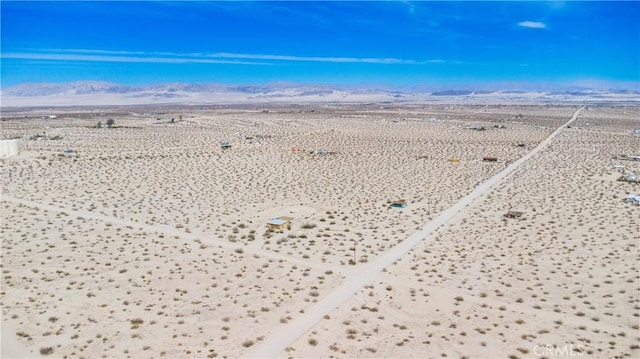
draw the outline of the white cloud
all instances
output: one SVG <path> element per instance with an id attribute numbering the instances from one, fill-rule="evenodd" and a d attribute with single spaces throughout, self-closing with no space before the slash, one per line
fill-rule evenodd
<path id="1" fill-rule="evenodd" d="M 68 53 L 3 53 L 0 58 L 11 59 L 44 60 L 69 61 L 104 62 L 144 63 L 197 63 L 220 64 L 262 65 L 271 65 L 270 63 L 264 62 L 253 62 L 229 60 L 221 60 L 201 58 L 185 57 L 167 57 L 145 56 L 135 56 L 125 55 L 127 56 L 74 54 Z"/>
<path id="2" fill-rule="evenodd" d="M 405 59 L 378 57 L 333 57 L 260 54 L 226 53 L 189 53 L 155 52 L 121 51 L 94 49 L 30 49 L 31 52 L 2 53 L 1 58 L 22 59 L 72 61 L 107 62 L 156 63 L 200 63 L 254 65 L 272 65 L 276 62 L 315 62 L 338 63 L 363 63 L 388 65 L 399 64 L 421 65 L 439 63 L 459 63 L 455 61 L 451 62 L 440 59 L 435 59 L 420 61 Z"/>
<path id="3" fill-rule="evenodd" d="M 543 22 L 531 21 L 523 21 L 518 23 L 519 26 L 529 28 L 542 29 L 546 28 L 546 24 L 542 23 Z"/>
<path id="4" fill-rule="evenodd" d="M 204 56 L 214 58 L 227 58 L 244 59 L 265 60 L 288 61 L 317 62 L 349 63 L 363 63 L 386 64 L 413 64 L 417 63 L 416 61 L 393 58 L 365 58 L 343 57 L 296 56 L 282 55 L 258 54 L 219 53 L 207 55 Z"/>

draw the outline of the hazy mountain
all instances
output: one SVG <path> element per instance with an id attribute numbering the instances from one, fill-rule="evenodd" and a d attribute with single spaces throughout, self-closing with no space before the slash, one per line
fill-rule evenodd
<path id="1" fill-rule="evenodd" d="M 166 83 L 146 85 L 125 85 L 99 81 L 79 81 L 64 83 L 28 83 L 1 89 L 2 106 L 16 106 L 108 104 L 184 103 L 241 103 L 258 102 L 265 103 L 277 101 L 282 102 L 320 102 L 421 101 L 455 99 L 483 100 L 498 101 L 502 99 L 509 101 L 551 101 L 613 99 L 620 98 L 626 101 L 640 101 L 639 91 L 625 89 L 607 90 L 592 89 L 578 85 L 564 86 L 542 84 L 535 90 L 531 90 L 531 86 L 522 85 L 522 89 L 514 88 L 514 83 L 492 88 L 487 85 L 469 85 L 469 88 L 417 87 L 402 88 L 394 86 L 305 84 L 286 82 L 276 82 L 259 85 L 228 85 L 213 83 Z"/>
<path id="2" fill-rule="evenodd" d="M 78 81 L 65 83 L 26 83 L 2 89 L 0 93 L 4 96 L 26 97 L 33 96 L 68 95 L 112 94 L 143 93 L 152 94 L 184 92 L 189 93 L 222 93 L 267 94 L 277 92 L 292 92 L 303 96 L 329 94 L 339 91 L 350 93 L 368 94 L 377 93 L 391 93 L 395 94 L 412 93 L 429 93 L 434 96 L 462 96 L 487 94 L 499 92 L 512 94 L 532 92 L 543 92 L 551 94 L 581 95 L 605 92 L 623 94 L 638 94 L 637 91 L 625 89 L 596 90 L 580 86 L 536 85 L 533 91 L 530 84 L 522 89 L 512 89 L 513 84 L 506 85 L 502 89 L 498 83 L 494 89 L 483 85 L 472 85 L 468 88 L 460 88 L 430 89 L 426 87 L 417 87 L 397 88 L 381 85 L 378 89 L 372 85 L 340 85 L 304 84 L 289 82 L 274 82 L 261 85 L 228 85 L 213 83 L 168 83 L 145 85 L 124 85 L 100 81 Z"/>
<path id="3" fill-rule="evenodd" d="M 199 93 L 208 93 L 231 92 L 250 94 L 268 93 L 277 91 L 292 90 L 310 94 L 317 91 L 326 92 L 333 89 L 322 85 L 308 85 L 292 83 L 271 83 L 263 85 L 226 85 L 211 83 L 192 84 L 186 83 L 168 83 L 139 86 L 135 85 L 122 85 L 108 82 L 92 81 L 78 81 L 65 83 L 28 83 L 2 89 L 1 92 L 3 96 L 11 96 L 24 97 L 35 96 L 68 95 L 111 94 L 144 93 L 174 93 L 178 92 Z"/>
<path id="4" fill-rule="evenodd" d="M 77 81 L 79 82 L 59 83 L 30 83 L 22 84 L 7 88 L 2 90 L 2 96 L 18 96 L 22 97 L 35 96 L 62 95 L 97 93 L 105 93 L 111 89 L 122 88 L 123 86 L 107 82 L 91 81 Z"/>
<path id="5" fill-rule="evenodd" d="M 442 91 L 436 91 L 431 93 L 432 96 L 455 96 L 470 95 L 474 92 L 470 90 L 446 90 Z"/>

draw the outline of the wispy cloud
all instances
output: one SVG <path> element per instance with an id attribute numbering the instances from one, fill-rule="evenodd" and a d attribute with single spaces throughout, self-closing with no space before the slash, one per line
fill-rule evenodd
<path id="1" fill-rule="evenodd" d="M 389 65 L 399 64 L 418 65 L 441 63 L 459 63 L 455 61 L 446 61 L 441 59 L 417 60 L 382 57 L 335 57 L 262 54 L 228 53 L 224 52 L 214 53 L 188 53 L 154 52 L 123 51 L 83 49 L 30 49 L 29 52 L 2 53 L 1 57 L 7 59 L 53 60 L 64 61 L 111 62 L 148 63 L 172 63 L 176 64 L 185 63 L 231 64 L 242 65 L 271 65 L 282 62 L 312 62 L 335 63 L 359 63 Z"/>
<path id="2" fill-rule="evenodd" d="M 408 10 L 411 15 L 415 15 L 416 13 L 416 9 L 414 4 L 409 1 L 402 1 L 403 4 L 406 5 L 406 6 Z"/>
<path id="3" fill-rule="evenodd" d="M 179 64 L 195 63 L 212 64 L 225 64 L 248 65 L 272 65 L 267 62 L 254 62 L 231 60 L 222 60 L 202 58 L 186 57 L 166 57 L 148 56 L 114 55 L 110 54 L 106 55 L 73 53 L 34 53 L 17 52 L 13 53 L 2 53 L 0 57 L 4 59 L 48 60 L 61 61 L 107 62 L 138 63 L 156 63 Z"/>
<path id="4" fill-rule="evenodd" d="M 523 21 L 518 23 L 518 26 L 523 27 L 529 28 L 542 29 L 546 28 L 546 24 L 536 21 Z"/>
<path id="5" fill-rule="evenodd" d="M 418 61 L 393 58 L 365 58 L 343 57 L 328 57 L 306 56 L 270 55 L 272 54 L 249 54 L 227 53 L 217 53 L 213 54 L 207 55 L 204 56 L 215 58 L 253 59 L 258 60 L 294 61 L 301 62 L 321 62 L 344 63 L 361 63 L 384 64 L 415 64 L 419 63 Z"/>

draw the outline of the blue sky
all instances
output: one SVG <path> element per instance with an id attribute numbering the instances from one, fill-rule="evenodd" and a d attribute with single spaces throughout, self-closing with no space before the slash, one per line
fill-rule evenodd
<path id="1" fill-rule="evenodd" d="M 350 2 L 336 1 L 248 2 L 244 1 L 206 2 L 136 2 L 122 1 L 100 2 L 21 2 L 1 1 L 1 87 L 28 82 L 61 82 L 83 80 L 97 80 L 128 84 L 146 84 L 168 82 L 212 82 L 232 84 L 259 84 L 278 81 L 332 84 L 366 84 L 400 86 L 437 86 L 462 87 L 474 84 L 566 84 L 640 89 L 640 2 L 587 2 L 569 1 L 531 2 L 432 2 L 428 1 Z"/>

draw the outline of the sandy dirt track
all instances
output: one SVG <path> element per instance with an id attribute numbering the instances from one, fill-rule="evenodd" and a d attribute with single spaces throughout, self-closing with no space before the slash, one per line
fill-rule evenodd
<path id="1" fill-rule="evenodd" d="M 536 147 L 524 156 L 509 165 L 503 170 L 482 183 L 469 194 L 444 211 L 433 220 L 424 226 L 421 231 L 417 232 L 370 264 L 360 268 L 342 285 L 320 301 L 303 315 L 294 320 L 286 328 L 264 342 L 247 356 L 252 357 L 278 357 L 293 342 L 340 305 L 345 302 L 359 290 L 376 278 L 383 269 L 391 265 L 419 243 L 426 240 L 428 236 L 466 207 L 516 170 L 532 157 L 548 146 L 551 141 L 565 128 L 575 121 L 583 108 L 577 110 L 570 119 L 556 130 Z"/>

